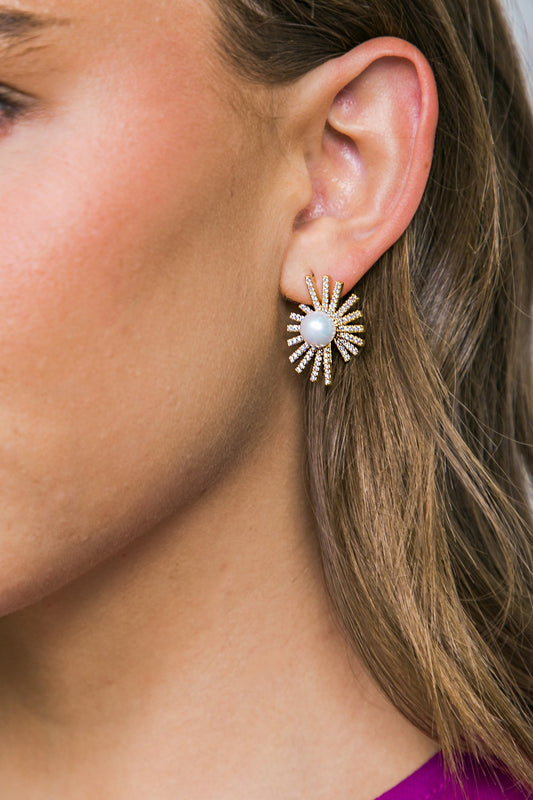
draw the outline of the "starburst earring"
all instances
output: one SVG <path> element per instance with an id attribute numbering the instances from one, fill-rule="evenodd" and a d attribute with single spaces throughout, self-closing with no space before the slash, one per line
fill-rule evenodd
<path id="1" fill-rule="evenodd" d="M 360 324 L 351 324 L 357 320 L 362 320 L 362 311 L 354 310 L 348 313 L 359 299 L 355 293 L 349 296 L 342 306 L 337 310 L 343 287 L 343 283 L 339 281 L 335 283 L 334 289 L 330 300 L 329 294 L 330 276 L 323 276 L 322 293 L 322 301 L 319 300 L 311 275 L 305 277 L 313 308 L 301 303 L 299 307 L 303 314 L 291 313 L 290 318 L 294 323 L 287 326 L 287 332 L 299 334 L 288 339 L 288 347 L 300 345 L 289 357 L 291 363 L 296 363 L 295 370 L 300 374 L 314 358 L 310 381 L 316 382 L 323 367 L 325 385 L 332 385 L 332 342 L 334 342 L 345 362 L 357 355 L 364 342 L 357 334 L 365 332 L 364 326 Z"/>

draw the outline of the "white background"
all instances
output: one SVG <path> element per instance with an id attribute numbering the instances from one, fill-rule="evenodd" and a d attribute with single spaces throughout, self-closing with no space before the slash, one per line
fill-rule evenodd
<path id="1" fill-rule="evenodd" d="M 502 0 L 504 7 L 507 8 L 517 43 L 526 63 L 526 70 L 528 81 L 532 95 L 533 95 L 533 0 Z"/>

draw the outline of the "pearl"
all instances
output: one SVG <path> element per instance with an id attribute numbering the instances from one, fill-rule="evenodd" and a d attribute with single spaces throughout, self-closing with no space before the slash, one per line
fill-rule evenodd
<path id="1" fill-rule="evenodd" d="M 322 348 L 327 346 L 335 337 L 335 325 L 330 316 L 323 312 L 315 311 L 306 315 L 300 326 L 300 331 L 302 336 L 307 343 L 315 347 Z"/>

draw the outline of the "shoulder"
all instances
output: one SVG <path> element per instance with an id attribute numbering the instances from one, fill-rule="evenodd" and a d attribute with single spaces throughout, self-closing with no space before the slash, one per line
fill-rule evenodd
<path id="1" fill-rule="evenodd" d="M 508 774 L 493 766 L 466 756 L 464 760 L 464 768 L 461 782 L 444 777 L 438 790 L 426 800 L 504 800 L 533 800 L 533 793 L 518 785 L 517 781 Z"/>
<path id="2" fill-rule="evenodd" d="M 443 753 L 439 751 L 417 770 L 391 789 L 375 799 L 378 800 L 533 800 L 533 793 L 519 787 L 516 780 L 501 770 L 483 761 L 478 761 L 471 755 L 463 754 L 461 760 L 460 777 L 453 776 L 445 769 Z"/>
<path id="3" fill-rule="evenodd" d="M 480 761 L 467 754 L 461 756 L 460 776 L 456 777 L 445 769 L 443 753 L 439 751 L 414 772 L 391 789 L 379 796 L 375 800 L 505 800 L 533 800 L 533 792 L 520 787 L 515 779 L 507 773 L 485 761 Z"/>

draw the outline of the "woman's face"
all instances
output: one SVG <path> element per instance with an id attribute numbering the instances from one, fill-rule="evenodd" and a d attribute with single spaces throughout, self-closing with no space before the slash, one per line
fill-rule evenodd
<path id="1" fill-rule="evenodd" d="M 233 461 L 273 403 L 271 387 L 282 360 L 278 303 L 279 265 L 286 242 L 275 234 L 281 200 L 274 189 L 277 160 L 257 118 L 245 108 L 236 81 L 216 54 L 212 9 L 200 0 L 11 0 L 13 8 L 0 8 L 0 82 L 2 90 L 0 132 L 0 614 L 19 608 L 84 570 L 189 501 Z M 44 17 L 44 26 L 17 16 L 22 11 Z"/>

